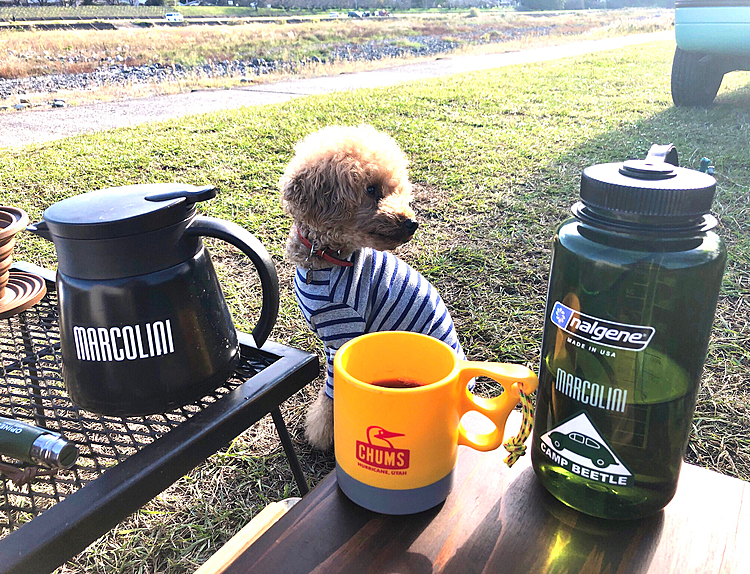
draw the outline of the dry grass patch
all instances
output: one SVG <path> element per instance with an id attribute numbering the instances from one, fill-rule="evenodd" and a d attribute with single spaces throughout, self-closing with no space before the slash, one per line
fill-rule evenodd
<path id="1" fill-rule="evenodd" d="M 15 78 L 56 73 L 90 72 L 110 62 L 131 66 L 158 63 L 165 65 L 178 64 L 189 66 L 216 61 L 255 58 L 268 58 L 274 60 L 325 50 L 327 44 L 362 43 L 372 39 L 389 39 L 413 36 L 465 36 L 476 40 L 494 32 L 496 39 L 515 40 L 514 31 L 520 35 L 549 35 L 562 36 L 604 30 L 617 33 L 666 29 L 673 22 L 673 16 L 665 10 L 619 10 L 534 17 L 518 13 L 487 14 L 475 19 L 468 19 L 459 14 L 446 16 L 393 18 L 385 20 L 341 20 L 287 24 L 256 23 L 227 26 L 200 26 L 141 28 L 133 27 L 111 30 L 0 31 L 0 78 Z"/>
<path id="2" fill-rule="evenodd" d="M 511 12 L 484 14 L 479 18 L 467 18 L 462 14 L 372 20 L 315 22 L 292 24 L 248 24 L 228 26 L 198 26 L 147 28 L 130 27 L 113 30 L 0 31 L 0 78 L 22 78 L 52 74 L 71 74 L 91 72 L 107 66 L 178 65 L 188 68 L 216 62 L 261 59 L 289 64 L 304 63 L 269 74 L 244 78 L 255 83 L 281 80 L 287 77 L 309 77 L 374 69 L 391 66 L 397 61 L 420 61 L 421 57 L 354 61 L 330 60 L 329 53 L 338 46 L 381 40 L 397 43 L 413 37 L 428 37 L 459 42 L 456 54 L 495 53 L 631 33 L 670 29 L 673 22 L 672 12 L 664 10 L 630 9 L 533 16 Z M 96 101 L 108 101 L 184 92 L 196 89 L 238 86 L 239 77 L 207 78 L 201 73 L 188 71 L 183 79 L 141 84 L 115 85 L 92 89 L 61 90 L 53 95 L 66 100 L 71 105 Z M 24 94 L 35 105 L 47 105 L 51 98 L 48 93 Z M 10 97 L 5 104 L 16 104 L 19 97 Z"/>

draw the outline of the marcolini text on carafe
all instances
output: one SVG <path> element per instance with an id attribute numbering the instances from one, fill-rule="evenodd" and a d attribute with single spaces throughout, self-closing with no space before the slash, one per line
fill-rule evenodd
<path id="1" fill-rule="evenodd" d="M 144 359 L 174 353 L 173 337 L 170 319 L 140 324 L 108 327 L 95 327 L 73 326 L 73 332 L 78 360 L 93 361 L 119 361 Z"/>

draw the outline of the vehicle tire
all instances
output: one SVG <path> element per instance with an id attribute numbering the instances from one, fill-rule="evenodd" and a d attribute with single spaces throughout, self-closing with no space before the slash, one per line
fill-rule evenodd
<path id="1" fill-rule="evenodd" d="M 592 462 L 599 468 L 603 468 L 609 465 L 602 459 L 598 459 Z"/>
<path id="2" fill-rule="evenodd" d="M 716 96 L 724 76 L 723 68 L 713 66 L 708 62 L 699 61 L 706 55 L 700 53 L 688 52 L 682 50 L 678 47 L 675 52 L 673 63 L 671 79 L 671 90 L 673 102 L 677 106 L 707 106 L 711 104 Z"/>

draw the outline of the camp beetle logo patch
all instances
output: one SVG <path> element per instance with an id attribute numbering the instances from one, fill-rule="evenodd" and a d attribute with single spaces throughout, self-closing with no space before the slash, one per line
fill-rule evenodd
<path id="1" fill-rule="evenodd" d="M 540 446 L 541 451 L 553 462 L 575 474 L 593 481 L 618 486 L 633 486 L 633 474 L 617 456 L 611 448 L 607 441 L 598 431 L 585 412 L 582 412 L 552 429 L 541 437 Z"/>

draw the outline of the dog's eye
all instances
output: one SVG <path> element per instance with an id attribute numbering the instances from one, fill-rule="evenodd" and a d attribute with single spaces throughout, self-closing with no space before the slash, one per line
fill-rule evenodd
<path id="1" fill-rule="evenodd" d="M 380 199 L 382 197 L 381 190 L 380 186 L 376 184 L 372 184 L 368 186 L 367 186 L 366 190 L 367 194 L 376 199 Z"/>

